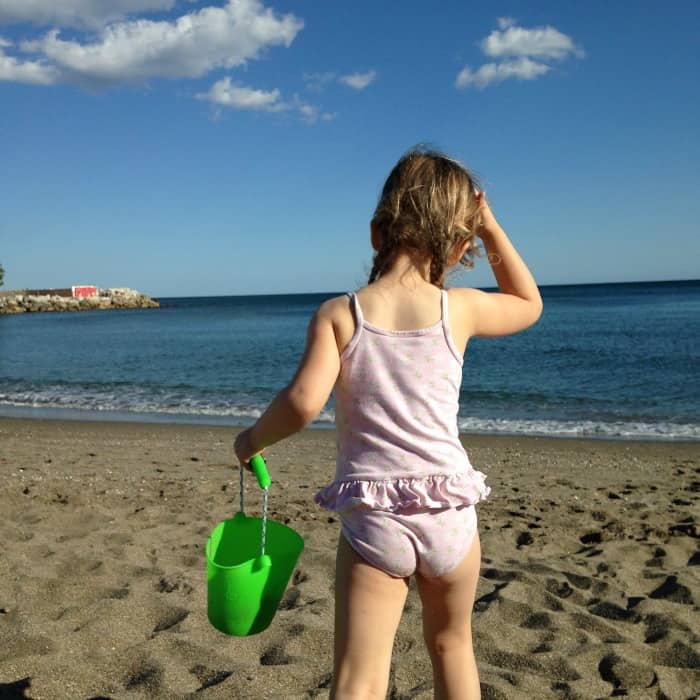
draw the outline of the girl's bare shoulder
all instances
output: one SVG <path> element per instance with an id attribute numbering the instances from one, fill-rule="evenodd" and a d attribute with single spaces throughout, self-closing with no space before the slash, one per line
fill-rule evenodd
<path id="1" fill-rule="evenodd" d="M 348 312 L 350 309 L 350 298 L 346 293 L 326 300 L 320 306 L 318 312 L 322 315 L 334 319 L 339 313 L 342 317 L 343 312 Z"/>
<path id="2" fill-rule="evenodd" d="M 323 316 L 332 322 L 338 348 L 339 354 L 341 354 L 351 339 L 355 331 L 354 320 L 350 304 L 350 297 L 346 294 L 331 298 L 322 303 L 318 310 L 318 314 Z"/>
<path id="3" fill-rule="evenodd" d="M 449 307 L 452 312 L 449 316 L 464 317 L 468 315 L 473 305 L 474 294 L 478 291 L 473 288 L 459 287 L 447 288 Z"/>

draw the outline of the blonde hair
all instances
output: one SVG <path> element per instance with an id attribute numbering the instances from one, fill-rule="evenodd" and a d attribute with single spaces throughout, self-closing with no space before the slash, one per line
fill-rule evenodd
<path id="1" fill-rule="evenodd" d="M 399 252 L 406 251 L 415 261 L 424 262 L 430 259 L 430 282 L 441 287 L 449 259 L 455 249 L 470 241 L 470 247 L 459 262 L 464 268 L 473 269 L 475 254 L 481 257 L 476 236 L 478 205 L 476 195 L 478 188 L 475 176 L 458 162 L 437 151 L 418 146 L 403 155 L 387 178 L 372 219 L 373 224 L 379 236 L 379 248 L 374 257 L 368 283 L 372 283 L 390 268 Z"/>

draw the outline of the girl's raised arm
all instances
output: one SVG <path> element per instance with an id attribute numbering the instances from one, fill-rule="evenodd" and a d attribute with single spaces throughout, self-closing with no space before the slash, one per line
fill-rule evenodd
<path id="1" fill-rule="evenodd" d="M 489 293 L 474 289 L 465 290 L 468 294 L 472 320 L 471 336 L 486 337 L 511 335 L 526 329 L 535 323 L 541 315 L 543 307 L 542 299 L 536 283 L 528 268 L 493 215 L 484 194 L 479 193 L 480 205 L 479 210 L 481 225 L 477 233 L 483 242 L 501 293 Z"/>

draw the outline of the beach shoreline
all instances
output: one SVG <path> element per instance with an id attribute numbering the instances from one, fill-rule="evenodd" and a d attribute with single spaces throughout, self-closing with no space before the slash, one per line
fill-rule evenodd
<path id="1" fill-rule="evenodd" d="M 104 411 L 74 408 L 38 408 L 31 406 L 17 406 L 13 405 L 0 408 L 0 420 L 24 420 L 33 422 L 102 423 L 117 425 L 129 424 L 134 425 L 151 425 L 209 427 L 222 428 L 237 431 L 253 425 L 255 417 L 246 418 L 244 423 L 235 423 L 235 418 L 226 415 L 177 413 L 137 412 L 114 410 Z M 523 432 L 472 432 L 460 430 L 459 434 L 462 439 L 509 439 L 574 440 L 597 442 L 626 443 L 658 443 L 678 445 L 682 444 L 700 446 L 700 439 L 681 437 L 611 435 L 607 434 L 575 436 L 567 434 L 536 435 Z M 333 424 L 309 424 L 303 431 L 336 431 Z"/>
<path id="2" fill-rule="evenodd" d="M 264 451 L 272 477 L 268 516 L 295 528 L 305 539 L 305 548 L 276 618 L 266 631 L 251 638 L 229 638 L 212 629 L 207 620 L 204 544 L 215 524 L 238 511 L 239 474 L 231 446 L 238 429 L 229 426 L 17 418 L 0 418 L 0 537 L 4 547 L 0 565 L 0 694 L 26 683 L 26 697 L 185 697 L 290 698 L 327 697 L 332 666 L 333 582 L 339 519 L 313 503 L 313 493 L 334 479 L 335 429 L 307 429 Z M 698 645 L 700 588 L 697 519 L 700 496 L 700 461 L 696 442 L 464 435 L 460 436 L 474 468 L 485 473 L 492 494 L 477 506 L 482 562 L 473 622 L 474 644 L 484 698 L 590 698 L 625 689 L 634 698 L 688 698 L 700 688 Z M 413 580 L 395 643 L 390 688 L 395 697 L 432 698 L 432 675 L 421 635 L 420 604 Z M 245 513 L 259 515 L 263 499 L 255 481 L 246 472 Z"/>

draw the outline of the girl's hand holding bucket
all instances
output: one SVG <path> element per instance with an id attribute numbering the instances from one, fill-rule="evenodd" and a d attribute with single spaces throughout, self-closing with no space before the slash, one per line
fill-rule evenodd
<path id="1" fill-rule="evenodd" d="M 239 433 L 236 437 L 234 443 L 234 451 L 239 461 L 249 472 L 254 473 L 250 462 L 253 457 L 259 454 L 262 454 L 262 450 L 257 450 L 253 448 L 251 438 L 252 428 L 248 428 Z"/>

